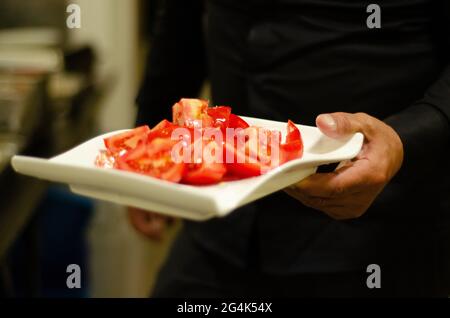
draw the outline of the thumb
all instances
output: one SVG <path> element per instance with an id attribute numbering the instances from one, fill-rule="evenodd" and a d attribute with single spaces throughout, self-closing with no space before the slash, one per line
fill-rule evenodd
<path id="1" fill-rule="evenodd" d="M 337 113 L 323 114 L 319 115 L 316 120 L 316 124 L 320 131 L 329 137 L 334 138 L 342 138 L 360 131 L 362 131 L 361 122 L 355 118 L 356 115 L 348 113 L 338 112 Z"/>

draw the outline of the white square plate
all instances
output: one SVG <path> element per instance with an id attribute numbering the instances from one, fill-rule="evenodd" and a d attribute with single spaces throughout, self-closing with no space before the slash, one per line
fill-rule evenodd
<path id="1" fill-rule="evenodd" d="M 99 151 L 104 149 L 103 138 L 120 132 L 120 130 L 96 137 L 58 156 L 48 159 L 44 159 L 22 156 L 14 156 L 12 160 L 13 169 L 22 174 L 60 183 L 67 183 L 73 192 L 85 196 L 152 211 L 193 220 L 204 220 L 214 217 L 224 216 L 241 206 L 282 189 L 301 180 L 314 173 L 319 165 L 337 162 L 354 158 L 361 149 L 364 138 L 362 134 L 358 133 L 344 140 L 337 140 L 331 139 L 322 134 L 316 127 L 298 125 L 301 132 L 304 144 L 304 153 L 303 158 L 291 161 L 261 176 L 235 181 L 224 182 L 209 186 L 195 186 L 171 183 L 147 176 L 129 172 L 96 167 L 94 163 Z M 281 131 L 284 137 L 286 129 L 286 123 L 253 118 L 243 117 L 249 124 Z"/>

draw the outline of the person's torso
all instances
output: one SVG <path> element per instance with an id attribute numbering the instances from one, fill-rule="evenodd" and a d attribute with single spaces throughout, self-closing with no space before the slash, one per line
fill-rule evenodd
<path id="1" fill-rule="evenodd" d="M 208 37 L 210 73 L 214 104 L 228 104 L 242 114 L 282 121 L 289 119 L 302 124 L 313 125 L 317 114 L 338 111 L 367 113 L 381 119 L 402 110 L 421 98 L 429 85 L 436 80 L 442 68 L 442 54 L 435 31 L 436 13 L 433 0 L 378 0 L 381 11 L 381 28 L 370 29 L 367 24 L 367 2 L 356 0 L 271 0 L 252 1 L 210 0 L 208 17 Z M 283 193 L 278 193 L 244 208 L 228 218 L 201 224 L 187 224 L 194 234 L 208 241 L 206 245 L 236 262 L 256 257 L 263 270 L 281 272 L 298 272 L 346 270 L 371 260 L 379 253 L 387 255 L 393 251 L 378 251 L 379 246 L 389 246 L 392 236 L 399 239 L 396 244 L 390 244 L 393 250 L 406 242 L 427 236 L 434 226 L 433 214 L 424 221 L 415 216 L 405 219 L 410 209 L 438 209 L 433 204 L 425 205 L 423 189 L 416 185 L 400 184 L 393 182 L 383 192 L 366 215 L 360 219 L 348 222 L 333 221 L 322 213 L 307 208 Z"/>

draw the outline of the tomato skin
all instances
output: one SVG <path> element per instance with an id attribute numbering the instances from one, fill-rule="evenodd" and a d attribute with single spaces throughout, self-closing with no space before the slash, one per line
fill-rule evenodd
<path id="1" fill-rule="evenodd" d="M 287 129 L 286 142 L 280 145 L 280 164 L 282 164 L 295 159 L 301 158 L 303 155 L 303 143 L 300 131 L 298 128 L 293 122 L 289 120 L 287 125 Z"/>
<path id="2" fill-rule="evenodd" d="M 220 182 L 225 174 L 226 174 L 227 170 L 226 166 L 222 163 L 209 163 L 203 162 L 203 163 L 196 165 L 192 168 L 188 168 L 183 177 L 182 180 L 183 183 L 195 185 L 207 185 L 214 184 Z"/>
<path id="3" fill-rule="evenodd" d="M 250 127 L 250 126 L 247 122 L 237 115 L 233 114 L 230 114 L 229 119 L 229 128 L 242 128 L 244 129 Z"/>
<path id="4" fill-rule="evenodd" d="M 150 131 L 150 128 L 146 125 L 144 125 L 133 129 L 104 139 L 105 146 L 111 153 L 115 154 L 120 152 L 123 150 L 130 150 L 136 147 L 140 141 L 147 139 L 147 135 Z"/>
<path id="5" fill-rule="evenodd" d="M 223 146 L 215 141 L 213 140 L 202 139 L 194 141 L 191 157 L 193 163 L 187 164 L 182 180 L 183 183 L 195 185 L 208 185 L 220 182 L 227 171 L 225 164 L 221 161 L 223 153 L 219 153 L 217 157 L 212 156 L 212 151 L 217 154 L 217 151 L 223 151 Z M 195 146 L 202 145 L 200 158 L 195 158 Z M 205 151 L 211 151 L 210 153 L 211 157 L 205 157 Z M 196 161 L 199 159 L 200 162 Z"/>
<path id="6" fill-rule="evenodd" d="M 227 106 L 219 106 L 215 107 L 210 107 L 207 109 L 207 113 L 213 120 L 213 126 L 220 128 L 223 132 L 228 127 L 229 123 L 229 118 L 231 114 L 231 108 Z"/>
<path id="7" fill-rule="evenodd" d="M 180 127 L 172 123 L 167 120 L 163 120 L 152 129 L 150 131 L 148 134 L 147 141 L 150 142 L 154 139 L 157 138 L 171 138 L 172 133 L 176 128 Z"/>
<path id="8" fill-rule="evenodd" d="M 259 176 L 263 173 L 264 169 L 264 168 L 261 164 L 255 163 L 234 163 L 230 164 L 227 164 L 227 168 L 230 172 L 232 175 L 237 176 L 241 178 L 246 178 Z"/>
<path id="9" fill-rule="evenodd" d="M 280 164 L 282 164 L 295 159 L 301 158 L 303 154 L 303 145 L 301 141 L 298 140 L 293 142 L 282 144 L 280 146 Z"/>
<path id="10" fill-rule="evenodd" d="M 270 166 L 278 164 L 274 161 L 272 163 L 272 156 L 278 154 L 278 152 L 273 153 L 272 149 L 274 147 L 278 149 L 281 141 L 281 134 L 279 131 L 271 130 L 261 127 L 251 126 L 242 130 L 236 134 L 235 143 L 236 152 L 243 152 L 245 155 L 245 162 L 250 162 L 250 158 L 257 161 L 260 166 L 261 173 L 265 173 L 269 168 Z M 252 165 L 240 165 L 245 169 L 253 169 Z M 245 142 L 244 147 L 237 144 L 245 138 Z M 250 174 L 254 174 L 254 172 Z"/>
<path id="11" fill-rule="evenodd" d="M 174 124 L 166 119 L 164 119 L 152 128 L 151 131 L 156 131 L 169 127 L 173 126 Z"/>
<path id="12" fill-rule="evenodd" d="M 287 128 L 286 143 L 294 142 L 297 141 L 301 141 L 301 135 L 299 130 L 297 126 L 290 120 L 288 120 Z"/>
<path id="13" fill-rule="evenodd" d="M 242 178 L 254 177 L 261 175 L 264 171 L 268 170 L 269 167 L 260 163 L 259 161 L 255 162 L 250 162 L 249 157 L 244 153 L 238 150 L 235 146 L 225 142 L 224 147 L 224 162 L 226 162 L 226 167 L 230 175 L 235 176 Z M 227 162 L 227 158 L 232 158 L 232 162 Z"/>

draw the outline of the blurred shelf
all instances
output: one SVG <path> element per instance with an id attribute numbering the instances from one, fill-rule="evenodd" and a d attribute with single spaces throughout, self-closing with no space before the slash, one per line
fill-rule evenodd
<path id="1" fill-rule="evenodd" d="M 91 73 L 94 57 L 90 49 L 82 48 L 78 51 L 71 50 L 66 61 L 71 69 L 59 72 L 38 72 L 25 70 L 8 72 L 0 66 L 0 203 L 2 207 L 0 211 L 0 266 L 8 254 L 8 250 L 30 221 L 48 187 L 49 183 L 14 173 L 10 165 L 10 158 L 16 154 L 22 154 L 40 157 L 51 157 L 64 151 L 87 139 L 97 133 L 96 126 L 99 101 L 105 88 L 99 83 L 94 81 Z"/>

